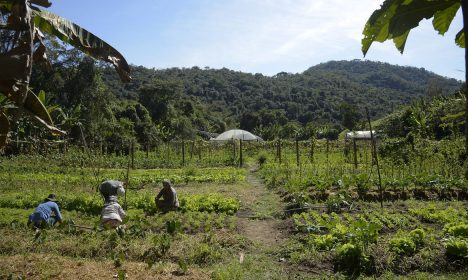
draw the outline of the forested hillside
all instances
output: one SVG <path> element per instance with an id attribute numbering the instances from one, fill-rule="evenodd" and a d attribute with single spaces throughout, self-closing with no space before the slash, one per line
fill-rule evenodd
<path id="1" fill-rule="evenodd" d="M 300 74 L 293 74 L 282 72 L 272 77 L 265 76 L 261 74 L 250 74 L 224 69 L 202 69 L 195 67 L 188 69 L 173 68 L 162 70 L 148 69 L 140 66 L 133 68 L 133 81 L 126 85 L 121 84 L 110 69 L 106 71 L 105 80 L 115 94 L 121 98 L 138 99 L 138 90 L 141 85 L 148 84 L 155 79 L 181 81 L 184 87 L 184 94 L 196 97 L 212 111 L 219 112 L 231 121 L 230 126 L 239 123 L 245 117 L 260 114 L 261 110 L 280 110 L 282 122 L 295 120 L 303 124 L 310 122 L 334 124 L 341 123 L 343 102 L 357 108 L 370 107 L 373 117 L 381 117 L 391 112 L 393 108 L 422 97 L 453 93 L 461 84 L 453 79 L 447 79 L 425 70 L 412 67 L 403 67 L 377 62 L 355 60 L 353 61 L 332 61 L 312 67 Z M 247 124 L 247 128 L 261 124 Z"/>
<path id="2" fill-rule="evenodd" d="M 364 106 L 369 106 L 373 120 L 385 116 L 398 108 L 420 98 L 452 94 L 462 86 L 459 81 L 442 77 L 423 69 L 396 66 L 385 63 L 358 60 L 350 61 L 333 61 L 317 65 L 299 74 L 281 72 L 272 77 L 223 69 L 214 69 L 194 67 L 189 69 L 174 68 L 161 70 L 151 69 L 140 66 L 132 66 L 133 81 L 121 84 L 113 69 L 95 62 L 50 41 L 52 69 L 35 67 L 31 84 L 35 91 L 45 91 L 43 95 L 57 126 L 69 132 L 67 137 L 81 142 L 80 124 L 87 140 L 92 143 L 105 142 L 116 148 L 127 145 L 133 139 L 140 143 L 150 143 L 175 139 L 193 139 L 198 135 L 198 131 L 221 132 L 229 128 L 240 127 L 254 132 L 266 139 L 298 137 L 306 139 L 318 128 L 334 139 L 343 128 L 354 129 L 363 119 Z M 40 129 L 32 128 L 28 122 L 21 123 L 13 130 L 15 138 L 27 140 L 45 132 Z"/>

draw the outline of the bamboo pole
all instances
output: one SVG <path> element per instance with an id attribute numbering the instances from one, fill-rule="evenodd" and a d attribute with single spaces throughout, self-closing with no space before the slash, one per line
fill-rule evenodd
<path id="1" fill-rule="evenodd" d="M 378 158 L 375 141 L 374 142 L 374 138 L 369 112 L 367 106 L 366 108 L 366 113 L 369 125 L 371 137 L 371 142 L 373 154 L 373 159 L 375 159 L 376 167 L 377 165 L 377 170 L 379 181 L 379 193 L 380 199 L 381 209 L 383 209 L 383 194 L 382 187 L 380 170 L 379 165 Z"/>

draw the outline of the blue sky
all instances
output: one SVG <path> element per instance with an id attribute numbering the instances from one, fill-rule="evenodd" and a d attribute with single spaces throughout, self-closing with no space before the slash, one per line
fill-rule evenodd
<path id="1" fill-rule="evenodd" d="M 82 0 L 78 1 L 52 0 L 53 5 L 49 10 L 75 22 L 103 39 L 119 50 L 126 58 L 129 63 L 159 69 L 173 67 L 190 67 L 194 66 L 216 68 L 224 67 L 239 71 L 272 75 L 282 71 L 294 73 L 300 73 L 314 65 L 332 60 L 364 59 L 360 49 L 363 26 L 372 12 L 379 7 L 383 0 L 201 0 L 140 0 L 134 1 L 112 0 Z M 459 12 L 446 36 L 440 36 L 433 29 L 430 21 L 425 21 L 416 29 L 411 32 L 403 56 L 398 52 L 391 42 L 373 44 L 365 59 L 407 66 L 422 67 L 439 75 L 464 80 L 464 50 L 454 45 L 455 34 L 462 28 L 462 18 Z"/>

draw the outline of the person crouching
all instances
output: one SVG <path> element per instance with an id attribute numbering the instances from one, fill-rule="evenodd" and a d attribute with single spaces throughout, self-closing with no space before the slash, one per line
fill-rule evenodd
<path id="1" fill-rule="evenodd" d="M 179 207 L 179 203 L 175 189 L 173 188 L 171 183 L 170 180 L 166 179 L 162 181 L 163 187 L 155 198 L 155 202 L 157 207 L 164 212 L 166 212 L 172 210 L 177 210 Z M 162 200 L 160 199 L 162 196 Z"/>
<path id="2" fill-rule="evenodd" d="M 101 212 L 101 224 L 104 229 L 116 228 L 122 225 L 123 219 L 126 215 L 125 211 L 120 205 L 117 200 L 117 196 L 125 193 L 123 186 L 123 182 L 110 180 L 103 182 L 100 186 L 100 191 L 103 196 L 105 200 L 103 208 Z"/>
<path id="3" fill-rule="evenodd" d="M 57 203 L 56 194 L 51 194 L 46 198 L 44 199 L 43 203 L 39 204 L 34 213 L 30 215 L 28 221 L 28 225 L 32 225 L 35 228 L 42 228 L 55 225 L 58 222 L 62 222 L 62 217 Z"/>

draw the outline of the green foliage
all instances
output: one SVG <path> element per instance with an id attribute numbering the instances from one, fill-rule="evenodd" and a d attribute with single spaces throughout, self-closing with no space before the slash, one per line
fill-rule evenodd
<path id="1" fill-rule="evenodd" d="M 190 263 L 191 262 L 199 265 L 203 265 L 212 264 L 218 261 L 222 256 L 222 255 L 218 247 L 214 244 L 200 243 L 191 253 L 189 256 Z"/>
<path id="2" fill-rule="evenodd" d="M 172 240 L 170 236 L 171 235 L 163 234 L 157 234 L 152 237 L 152 246 L 145 251 L 142 257 L 146 264 L 150 267 L 151 267 L 158 261 L 162 258 L 165 257 L 169 250 L 171 246 Z"/>
<path id="3" fill-rule="evenodd" d="M 223 132 L 226 126 L 232 127 L 239 126 L 244 129 L 256 132 L 265 139 L 272 140 L 279 136 L 292 138 L 296 136 L 291 124 L 298 123 L 303 127 L 310 123 L 339 125 L 343 119 L 344 111 L 340 111 L 340 104 L 345 101 L 360 109 L 366 106 L 374 108 L 372 117 L 380 117 L 391 112 L 392 105 L 401 105 L 423 96 L 427 86 L 427 80 L 435 76 L 430 72 L 412 68 L 392 66 L 388 64 L 357 60 L 353 61 L 333 61 L 317 65 L 300 74 L 269 77 L 237 72 L 226 69 L 202 69 L 195 67 L 188 69 L 173 68 L 164 70 L 153 70 L 138 66 L 132 69 L 134 81 L 124 87 L 116 82 L 109 69 L 103 69 L 107 83 L 113 92 L 122 98 L 138 98 L 139 88 L 142 83 L 151 86 L 155 78 L 160 81 L 179 81 L 183 83 L 183 92 L 180 99 L 171 100 L 168 104 L 174 104 L 175 119 L 181 120 L 186 117 L 185 103 L 191 102 L 194 109 L 191 119 L 191 127 L 205 131 Z M 443 94 L 451 93 L 460 86 L 456 81 L 442 79 Z M 164 125 L 172 132 L 175 128 L 172 123 Z M 308 139 L 310 134 L 304 133 L 304 138 L 299 139 Z M 150 112 L 152 107 L 145 105 Z M 265 102 L 265 96 L 271 97 Z M 223 120 L 224 124 L 220 124 L 218 120 Z M 220 117 L 212 117 L 213 113 Z M 372 94 L 379 91 L 379 95 Z M 204 106 L 197 106 L 198 102 Z"/>
<path id="4" fill-rule="evenodd" d="M 201 194 L 199 195 L 194 195 L 190 197 L 184 197 L 180 198 L 180 205 L 182 209 L 186 211 L 211 212 L 223 212 L 229 214 L 235 213 L 239 209 L 240 205 L 239 201 L 235 199 L 231 198 L 227 198 L 219 194 Z"/>
<path id="5" fill-rule="evenodd" d="M 410 237 L 398 237 L 390 240 L 389 245 L 390 251 L 392 251 L 399 255 L 411 255 L 415 253 L 416 251 L 416 245 L 412 238 Z"/>
<path id="6" fill-rule="evenodd" d="M 468 241 L 464 238 L 451 238 L 445 243 L 446 253 L 447 255 L 453 257 L 457 258 L 466 259 L 468 258 Z"/>
<path id="7" fill-rule="evenodd" d="M 349 275 L 359 275 L 363 271 L 369 269 L 370 261 L 369 257 L 365 255 L 360 246 L 350 243 L 346 243 L 338 247 L 337 247 L 335 255 L 335 263 L 337 271 L 342 271 Z"/>
<path id="8" fill-rule="evenodd" d="M 365 56 L 373 41 L 382 42 L 389 40 L 393 40 L 397 49 L 401 52 L 403 52 L 407 37 L 411 29 L 418 26 L 420 21 L 424 19 L 428 19 L 434 17 L 433 23 L 434 29 L 442 35 L 447 31 L 460 6 L 460 2 L 456 0 L 385 0 L 380 8 L 373 13 L 366 24 L 363 32 L 364 36 L 362 40 L 362 50 Z"/>
<path id="9" fill-rule="evenodd" d="M 169 234 L 173 235 L 180 231 L 181 229 L 181 222 L 177 220 L 172 220 L 170 221 L 166 221 L 166 229 Z"/>
<path id="10" fill-rule="evenodd" d="M 424 241 L 425 235 L 426 237 L 426 232 L 422 229 L 418 229 L 420 228 L 416 229 L 415 229 L 409 232 L 409 236 L 413 242 L 417 245 L 421 245 Z"/>
<path id="11" fill-rule="evenodd" d="M 259 155 L 258 153 L 257 159 L 257 163 L 261 166 L 267 162 L 267 158 L 268 158 L 266 153 L 260 153 Z"/>
<path id="12" fill-rule="evenodd" d="M 447 228 L 446 231 L 446 232 L 452 236 L 457 237 L 459 237 L 468 238 L 468 224 L 457 224 L 459 225 L 454 225 Z"/>

